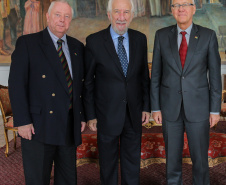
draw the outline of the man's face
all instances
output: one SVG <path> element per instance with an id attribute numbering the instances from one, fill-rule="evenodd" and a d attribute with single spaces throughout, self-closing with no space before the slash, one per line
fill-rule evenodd
<path id="1" fill-rule="evenodd" d="M 108 17 L 115 32 L 119 34 L 120 35 L 122 35 L 127 32 L 128 28 L 133 17 L 133 13 L 131 11 L 131 4 L 129 0 L 114 0 L 112 4 L 112 11 L 110 12 L 108 12 Z"/>
<path id="2" fill-rule="evenodd" d="M 67 3 L 57 2 L 56 2 L 52 8 L 51 12 L 46 14 L 48 26 L 51 32 L 59 38 L 63 38 L 62 37 L 67 31 L 69 29 L 70 23 L 72 19 L 72 15 L 71 8 Z"/>
<path id="3" fill-rule="evenodd" d="M 184 4 L 189 6 L 183 6 L 185 7 L 180 6 L 179 8 L 177 7 L 171 7 L 172 13 L 177 22 L 178 26 L 184 29 L 188 28 L 192 23 L 192 19 L 194 14 L 195 14 L 196 8 L 195 4 L 194 6 L 188 4 L 193 4 L 193 1 L 191 0 L 173 0 L 173 5 L 180 5 Z"/>

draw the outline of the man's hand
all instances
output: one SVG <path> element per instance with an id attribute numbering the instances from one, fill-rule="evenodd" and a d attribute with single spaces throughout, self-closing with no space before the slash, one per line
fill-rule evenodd
<path id="1" fill-rule="evenodd" d="M 210 124 L 210 128 L 211 128 L 216 125 L 219 121 L 220 119 L 220 115 L 218 114 L 210 114 L 209 120 Z"/>
<path id="2" fill-rule="evenodd" d="M 157 111 L 159 112 L 152 112 L 152 116 L 154 120 L 157 124 L 162 124 L 162 116 L 161 111 Z"/>
<path id="3" fill-rule="evenodd" d="M 94 120 L 89 120 L 87 123 L 87 125 L 90 129 L 92 131 L 97 131 L 97 119 L 92 119 Z"/>
<path id="4" fill-rule="evenodd" d="M 83 132 L 85 128 L 86 124 L 87 123 L 82 121 L 81 124 L 81 132 Z"/>
<path id="5" fill-rule="evenodd" d="M 142 112 L 142 125 L 144 125 L 148 123 L 149 123 L 150 115 L 150 113 L 148 112 Z"/>
<path id="6" fill-rule="evenodd" d="M 31 140 L 32 138 L 32 134 L 36 134 L 35 133 L 34 129 L 33 124 L 27 124 L 29 125 L 19 126 L 18 129 L 18 133 L 22 138 Z"/>

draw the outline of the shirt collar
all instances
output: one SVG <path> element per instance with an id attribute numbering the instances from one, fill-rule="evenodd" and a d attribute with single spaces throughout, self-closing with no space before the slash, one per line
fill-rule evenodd
<path id="1" fill-rule="evenodd" d="M 187 34 L 190 35 L 192 27 L 193 27 L 193 22 L 186 30 L 182 30 L 177 24 L 178 35 L 181 31 L 186 31 Z"/>
<path id="2" fill-rule="evenodd" d="M 62 38 L 59 38 L 51 32 L 49 28 L 47 26 L 47 29 L 52 39 L 56 44 L 58 40 L 61 39 L 63 40 L 65 44 L 67 43 L 66 34 L 64 34 Z"/>
<path id="3" fill-rule="evenodd" d="M 112 24 L 110 28 L 110 33 L 113 40 L 118 38 L 118 37 L 122 35 L 117 34 L 112 27 Z M 125 38 L 123 39 L 128 39 L 128 32 L 124 33 L 122 36 Z"/>

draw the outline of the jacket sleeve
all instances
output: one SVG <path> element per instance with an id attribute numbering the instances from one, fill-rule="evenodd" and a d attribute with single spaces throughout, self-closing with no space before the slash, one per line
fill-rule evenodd
<path id="1" fill-rule="evenodd" d="M 89 120 L 96 119 L 95 105 L 94 98 L 94 94 L 95 76 L 95 70 L 96 64 L 95 59 L 92 52 L 92 46 L 90 41 L 87 37 L 86 41 L 85 54 L 85 73 L 84 92 L 84 104 L 86 117 L 87 121 Z"/>
<path id="2" fill-rule="evenodd" d="M 210 112 L 220 112 L 221 106 L 222 85 L 221 80 L 221 60 L 219 55 L 217 38 L 215 32 L 213 31 L 209 42 L 208 55 L 208 64 L 209 74 L 210 92 Z"/>
<path id="3" fill-rule="evenodd" d="M 25 125 L 30 124 L 32 123 L 29 108 L 29 96 L 28 91 L 29 85 L 28 80 L 29 82 L 29 63 L 28 48 L 25 41 L 24 37 L 20 37 L 17 41 L 15 50 L 14 51 L 11 58 L 11 64 L 9 78 L 8 85 L 9 83 L 9 93 L 13 114 L 14 122 L 14 126 L 16 127 Z"/>
<path id="4" fill-rule="evenodd" d="M 152 63 L 151 80 L 150 91 L 151 109 L 152 111 L 159 110 L 161 110 L 160 103 L 160 87 L 162 72 L 161 67 L 162 69 L 161 54 L 159 39 L 158 32 L 156 32 L 154 44 L 153 56 Z"/>
<path id="5" fill-rule="evenodd" d="M 144 68 L 142 84 L 143 88 L 143 111 L 148 112 L 150 112 L 150 81 L 148 65 L 148 61 L 147 56 L 148 52 L 147 47 L 147 40 L 145 35 L 143 40 L 144 44 L 144 60 L 143 58 L 144 64 Z"/>

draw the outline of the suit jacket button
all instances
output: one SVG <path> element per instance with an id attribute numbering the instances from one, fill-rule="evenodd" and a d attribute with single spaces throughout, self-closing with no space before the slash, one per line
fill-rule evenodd
<path id="1" fill-rule="evenodd" d="M 183 93 L 181 92 L 183 91 L 178 91 L 179 94 Z"/>
<path id="2" fill-rule="evenodd" d="M 46 75 L 42 75 L 42 78 L 46 78 Z"/>
<path id="3" fill-rule="evenodd" d="M 55 93 L 52 93 L 52 96 L 55 97 Z"/>
<path id="4" fill-rule="evenodd" d="M 124 99 L 123 102 L 127 103 L 126 99 Z"/>
<path id="5" fill-rule="evenodd" d="M 84 79 L 81 80 L 84 81 Z"/>
<path id="6" fill-rule="evenodd" d="M 185 79 L 184 75 L 183 77 L 182 75 L 182 79 Z"/>
<path id="7" fill-rule="evenodd" d="M 81 115 L 81 112 L 80 113 Z"/>
<path id="8" fill-rule="evenodd" d="M 82 96 L 79 97 L 82 98 Z"/>
<path id="9" fill-rule="evenodd" d="M 51 114 L 53 114 L 53 111 L 48 112 Z"/>

